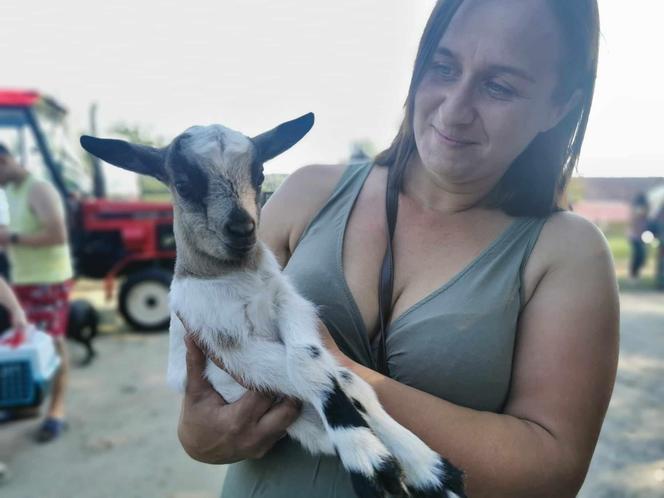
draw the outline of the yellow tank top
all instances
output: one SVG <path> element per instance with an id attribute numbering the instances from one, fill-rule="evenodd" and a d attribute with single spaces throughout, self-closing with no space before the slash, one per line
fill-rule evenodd
<path id="1" fill-rule="evenodd" d="M 47 284 L 63 282 L 70 279 L 73 274 L 69 247 L 65 244 L 41 247 L 32 247 L 20 244 L 10 244 L 8 251 L 12 281 L 15 284 Z M 29 206 L 29 192 L 36 180 L 30 174 L 20 185 L 10 184 L 5 188 L 9 207 L 9 231 L 21 235 L 34 233 L 41 230 L 41 223 Z"/>

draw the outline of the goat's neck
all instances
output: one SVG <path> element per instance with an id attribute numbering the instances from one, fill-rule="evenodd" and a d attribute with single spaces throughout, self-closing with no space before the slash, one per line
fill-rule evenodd
<path id="1" fill-rule="evenodd" d="M 178 278 L 190 277 L 202 279 L 215 279 L 230 275 L 237 272 L 256 271 L 260 268 L 264 253 L 264 247 L 259 241 L 246 258 L 241 261 L 228 261 L 215 258 L 199 250 L 187 243 L 179 244 L 177 248 L 177 254 L 175 268 L 175 276 Z"/>

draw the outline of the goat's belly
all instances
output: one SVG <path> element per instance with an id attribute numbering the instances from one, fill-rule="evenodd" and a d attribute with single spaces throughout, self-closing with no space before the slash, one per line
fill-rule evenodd
<path id="1" fill-rule="evenodd" d="M 279 342 L 256 340 L 246 347 L 237 350 L 217 352 L 223 363 L 226 370 L 242 380 L 243 384 L 257 390 L 268 391 L 295 397 L 302 397 L 301 389 L 294 385 L 288 373 L 287 356 L 286 348 Z"/>

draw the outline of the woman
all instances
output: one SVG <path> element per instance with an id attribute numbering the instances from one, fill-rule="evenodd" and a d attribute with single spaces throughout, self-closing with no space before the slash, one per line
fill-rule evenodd
<path id="1" fill-rule="evenodd" d="M 299 290 L 320 307 L 323 333 L 331 332 L 329 346 L 338 359 L 373 385 L 388 413 L 465 471 L 469 497 L 573 497 L 583 482 L 612 391 L 618 355 L 618 300 L 612 262 L 605 240 L 596 228 L 575 215 L 557 210 L 555 204 L 578 159 L 592 100 L 597 61 L 598 24 L 596 0 L 440 0 L 434 8 L 420 44 L 402 126 L 392 146 L 370 163 L 341 166 L 311 166 L 295 172 L 273 196 L 262 213 L 262 238 L 275 252 Z M 189 455 L 206 463 L 235 463 L 228 470 L 222 497 L 354 497 L 348 477 L 335 458 L 309 456 L 290 440 L 280 439 L 297 414 L 297 403 L 251 392 L 234 404 L 226 404 L 200 377 L 205 358 L 194 344 L 188 343 L 189 383 L 179 426 L 179 438 Z M 380 328 L 378 301 L 379 275 L 386 250 L 386 191 L 388 182 L 399 189 L 396 230 L 393 237 L 394 275 L 390 322 L 385 331 L 388 377 L 369 368 L 379 363 L 371 345 Z"/>

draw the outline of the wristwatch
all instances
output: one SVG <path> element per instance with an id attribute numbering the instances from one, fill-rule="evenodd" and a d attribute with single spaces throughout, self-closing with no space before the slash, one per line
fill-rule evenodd
<path id="1" fill-rule="evenodd" d="M 9 238 L 9 242 L 12 244 L 18 244 L 19 242 L 19 234 L 17 233 L 11 233 Z"/>

